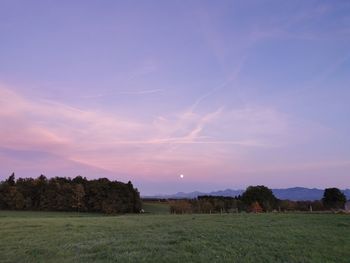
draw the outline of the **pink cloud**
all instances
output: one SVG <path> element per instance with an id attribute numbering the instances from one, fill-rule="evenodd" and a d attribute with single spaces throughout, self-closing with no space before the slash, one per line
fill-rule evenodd
<path id="1" fill-rule="evenodd" d="M 29 98 L 24 97 L 8 88 L 0 87 L 0 146 L 17 150 L 32 150 L 46 152 L 58 157 L 52 160 L 46 169 L 51 171 L 53 166 L 59 170 L 63 162 L 79 164 L 106 171 L 112 174 L 126 174 L 140 178 L 166 179 L 178 172 L 192 175 L 197 178 L 208 179 L 214 174 L 223 173 L 221 168 L 225 166 L 225 175 L 231 172 L 234 174 L 247 172 L 252 168 L 252 161 L 248 153 L 255 154 L 261 149 L 285 146 L 287 141 L 294 141 L 290 134 L 292 122 L 287 116 L 271 108 L 247 106 L 240 108 L 231 108 L 221 107 L 214 111 L 206 113 L 198 113 L 191 107 L 180 112 L 157 117 L 151 123 L 145 120 L 125 118 L 96 110 L 80 109 L 52 101 Z M 264 168 L 255 165 L 257 169 Z"/>

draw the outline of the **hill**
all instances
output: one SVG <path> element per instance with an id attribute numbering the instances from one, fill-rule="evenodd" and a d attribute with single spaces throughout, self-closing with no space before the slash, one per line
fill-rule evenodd
<path id="1" fill-rule="evenodd" d="M 323 195 L 324 189 L 311 188 L 298 187 L 279 189 L 271 189 L 276 197 L 283 200 L 303 201 L 310 200 L 310 201 L 322 199 Z M 188 199 L 196 198 L 201 195 L 224 196 L 230 196 L 232 197 L 240 195 L 245 191 L 243 190 L 239 190 L 227 189 L 225 190 L 213 191 L 208 193 L 195 191 L 189 193 L 179 192 L 175 194 L 167 195 L 144 196 L 144 198 L 168 198 L 173 199 L 190 198 Z M 347 199 L 350 199 L 350 189 L 346 189 L 341 191 L 346 195 Z"/>

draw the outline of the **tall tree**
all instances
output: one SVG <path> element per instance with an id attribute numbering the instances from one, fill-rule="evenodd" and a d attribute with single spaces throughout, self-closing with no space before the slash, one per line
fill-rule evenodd
<path id="1" fill-rule="evenodd" d="M 346 196 L 337 188 L 328 188 L 326 189 L 325 189 L 322 201 L 325 207 L 329 209 L 343 209 L 346 202 Z"/>
<path id="2" fill-rule="evenodd" d="M 246 190 L 242 195 L 242 200 L 247 206 L 248 207 L 252 205 L 253 203 L 258 202 L 262 207 L 264 211 L 269 211 L 273 209 L 275 207 L 277 200 L 273 193 L 270 189 L 265 186 L 259 185 L 261 186 L 249 186 Z"/>
<path id="3" fill-rule="evenodd" d="M 14 186 L 15 184 L 15 175 L 16 174 L 12 173 L 5 182 L 7 182 L 9 186 Z"/>

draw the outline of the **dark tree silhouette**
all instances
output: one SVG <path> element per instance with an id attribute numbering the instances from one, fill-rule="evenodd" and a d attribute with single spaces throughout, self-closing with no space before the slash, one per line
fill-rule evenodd
<path id="1" fill-rule="evenodd" d="M 125 183 L 115 181 L 111 181 L 106 178 L 91 180 L 78 176 L 74 179 L 62 177 L 56 177 L 49 179 L 42 175 L 35 179 L 29 178 L 19 178 L 16 182 L 14 173 L 8 179 L 0 183 L 0 209 L 21 210 L 41 210 L 64 211 L 82 211 L 112 213 L 122 213 L 139 212 L 141 208 L 141 202 L 139 192 L 133 186 L 131 182 Z"/>
<path id="2" fill-rule="evenodd" d="M 261 207 L 262 207 L 264 211 L 269 211 L 276 207 L 277 200 L 273 193 L 270 189 L 265 186 L 249 186 L 246 190 L 242 195 L 242 200 L 248 207 L 252 205 L 254 202 L 258 202 Z"/>
<path id="3" fill-rule="evenodd" d="M 325 189 L 322 201 L 325 207 L 329 209 L 343 209 L 346 202 L 346 196 L 337 188 L 328 188 L 326 189 Z"/>

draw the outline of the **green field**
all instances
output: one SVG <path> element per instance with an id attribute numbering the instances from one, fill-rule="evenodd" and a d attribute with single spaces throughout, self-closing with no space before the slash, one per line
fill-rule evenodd
<path id="1" fill-rule="evenodd" d="M 350 215 L 320 214 L 266 214 L 184 215 L 156 214 L 109 216 L 103 216 L 96 214 L 28 212 L 16 212 L 0 211 L 0 262 L 350 262 Z"/>
<path id="2" fill-rule="evenodd" d="M 154 202 L 146 201 L 148 202 L 143 202 L 143 208 L 145 212 L 145 213 L 160 214 L 169 214 L 170 210 L 169 204 L 165 202 Z"/>

